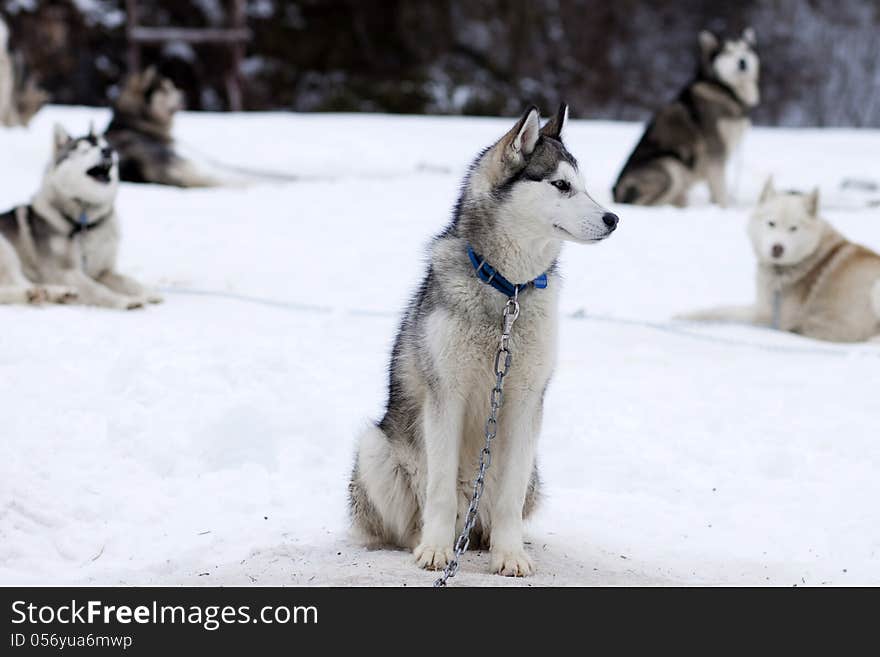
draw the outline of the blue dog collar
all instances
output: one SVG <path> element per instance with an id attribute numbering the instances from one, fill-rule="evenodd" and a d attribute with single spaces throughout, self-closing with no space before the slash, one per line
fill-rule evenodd
<path id="1" fill-rule="evenodd" d="M 521 292 L 530 285 L 538 289 L 543 289 L 547 287 L 548 283 L 547 274 L 545 273 L 526 283 L 522 284 L 516 284 L 512 283 L 486 262 L 484 258 L 475 253 L 470 244 L 467 244 L 467 251 L 469 258 L 477 276 L 481 281 L 491 286 L 503 294 L 508 297 L 512 297 Z"/>

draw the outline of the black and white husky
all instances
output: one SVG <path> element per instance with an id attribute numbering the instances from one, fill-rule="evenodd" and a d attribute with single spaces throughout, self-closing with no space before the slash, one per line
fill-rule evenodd
<path id="1" fill-rule="evenodd" d="M 559 276 L 556 265 L 564 240 L 588 245 L 604 240 L 617 228 L 618 218 L 589 197 L 575 159 L 561 141 L 568 110 L 565 106 L 541 129 L 538 109 L 530 107 L 509 132 L 479 155 L 467 176 L 450 225 L 432 241 L 426 275 L 401 324 L 392 353 L 387 410 L 381 421 L 361 434 L 350 486 L 350 513 L 356 529 L 367 542 L 411 548 L 420 567 L 443 569 L 452 556 L 454 535 L 462 529 L 484 436 L 490 391 L 494 385 L 493 362 L 501 330 L 501 318 L 511 284 L 523 286 L 519 298 L 522 309 L 510 341 L 514 361 L 507 379 L 496 440 L 474 537 L 490 546 L 492 572 L 510 576 L 530 575 L 534 567 L 523 546 L 523 519 L 533 510 L 539 493 L 534 454 L 542 419 L 543 399 L 556 359 Z M 480 263 L 492 266 L 497 287 L 483 282 L 488 276 L 478 277 Z"/>
<path id="2" fill-rule="evenodd" d="M 748 114 L 759 102 L 759 60 L 755 50 L 755 33 L 748 27 L 738 38 L 722 38 L 706 30 L 699 34 L 700 60 L 696 77 L 679 95 L 675 101 L 664 107 L 655 115 L 623 168 L 613 189 L 614 201 L 642 205 L 687 204 L 688 192 L 694 184 L 703 181 L 708 183 L 712 201 L 721 206 L 727 206 L 726 163 L 750 125 Z"/>
<path id="3" fill-rule="evenodd" d="M 91 132 L 84 137 L 72 138 L 61 126 L 55 126 L 53 157 L 46 169 L 41 186 L 29 205 L 20 206 L 0 215 L 0 303 L 75 303 L 121 309 L 131 309 L 161 301 L 160 297 L 147 291 L 141 284 L 116 272 L 116 260 L 120 236 L 119 223 L 114 207 L 118 186 L 117 156 L 105 140 Z"/>
<path id="4" fill-rule="evenodd" d="M 183 94 L 169 79 L 161 75 L 153 66 L 127 78 L 119 97 L 114 104 L 112 118 L 106 130 L 105 136 L 119 155 L 120 178 L 127 182 L 162 184 L 186 188 L 219 186 L 220 181 L 203 172 L 192 162 L 186 159 L 177 152 L 172 132 L 175 115 L 183 108 Z"/>

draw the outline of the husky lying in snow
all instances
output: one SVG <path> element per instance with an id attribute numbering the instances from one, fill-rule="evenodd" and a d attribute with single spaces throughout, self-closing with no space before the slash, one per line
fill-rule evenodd
<path id="1" fill-rule="evenodd" d="M 534 566 L 523 547 L 523 520 L 534 508 L 539 494 L 534 452 L 541 424 L 543 396 L 555 365 L 559 280 L 556 262 L 565 240 L 587 245 L 604 240 L 615 230 L 619 219 L 589 197 L 575 159 L 561 142 L 568 109 L 564 106 L 542 129 L 537 109 L 529 108 L 511 130 L 476 159 L 467 176 L 450 225 L 432 241 L 427 272 L 402 321 L 392 353 L 387 410 L 382 420 L 362 433 L 350 485 L 350 511 L 355 529 L 371 544 L 391 544 L 412 549 L 420 567 L 442 570 L 452 557 L 454 537 L 462 530 L 476 471 L 494 379 L 492 362 L 499 342 L 502 311 L 509 297 L 477 276 L 485 263 L 493 267 L 495 279 L 524 286 L 519 298 L 523 310 L 510 339 L 513 361 L 506 383 L 498 430 L 473 542 L 490 545 L 492 571 L 509 576 L 531 575 Z"/>
<path id="2" fill-rule="evenodd" d="M 55 127 L 53 158 L 46 170 L 42 184 L 30 205 L 19 207 L 0 215 L 0 303 L 77 303 L 121 309 L 139 308 L 148 303 L 159 303 L 161 298 L 147 291 L 137 282 L 116 272 L 115 266 L 120 234 L 114 203 L 118 187 L 118 173 L 115 153 L 103 139 L 93 134 L 73 139 L 60 126 Z"/>
<path id="3" fill-rule="evenodd" d="M 766 184 L 757 207 L 751 218 L 748 231 L 758 260 L 757 303 L 753 306 L 738 308 L 722 308 L 685 315 L 683 319 L 739 321 L 774 327 L 818 339 L 839 342 L 854 342 L 880 338 L 880 255 L 847 240 L 819 216 L 818 189 L 807 195 L 791 192 L 777 194 L 770 179 Z"/>
<path id="4" fill-rule="evenodd" d="M 697 76 L 680 94 L 676 100 L 659 111 L 653 119 L 622 170 L 613 189 L 614 201 L 641 205 L 687 204 L 688 192 L 694 184 L 704 180 L 708 182 L 712 201 L 721 206 L 727 205 L 726 163 L 750 125 L 747 112 L 759 103 L 759 61 L 755 49 L 755 32 L 749 27 L 737 39 L 723 39 L 706 30 L 699 34 L 700 60 Z"/>
<path id="5" fill-rule="evenodd" d="M 203 187 L 218 186 L 221 182 L 199 171 L 194 164 L 178 155 L 175 149 L 172 132 L 174 114 L 183 108 L 183 95 L 174 85 L 172 81 L 161 75 L 151 66 L 142 73 L 130 76 L 113 108 L 113 117 L 106 130 L 105 136 L 119 155 L 119 168 L 121 181 L 160 184 L 182 187 Z"/>

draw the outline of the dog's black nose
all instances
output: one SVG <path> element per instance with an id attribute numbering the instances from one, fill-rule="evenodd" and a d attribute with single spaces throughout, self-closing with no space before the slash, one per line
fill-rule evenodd
<path id="1" fill-rule="evenodd" d="M 606 212 L 603 216 L 603 223 L 611 230 L 615 230 L 620 218 L 615 214 L 610 212 Z"/>
<path id="2" fill-rule="evenodd" d="M 772 246 L 771 253 L 774 258 L 778 258 L 782 256 L 784 252 L 784 247 L 780 244 L 776 244 Z"/>

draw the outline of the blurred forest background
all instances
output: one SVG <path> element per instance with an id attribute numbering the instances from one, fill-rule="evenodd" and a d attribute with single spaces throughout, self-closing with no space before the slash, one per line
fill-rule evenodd
<path id="1" fill-rule="evenodd" d="M 251 110 L 344 111 L 509 115 L 518 113 L 526 101 L 548 108 L 565 98 L 579 117 L 644 120 L 694 74 L 697 32 L 704 27 L 738 32 L 748 24 L 756 28 L 762 60 L 762 105 L 753 113 L 756 123 L 792 126 L 880 126 L 880 3 L 876 0 L 775 0 L 650 2 L 639 0 L 247 0 L 247 23 L 253 34 L 242 66 L 244 107 Z M 112 100 L 127 69 L 124 0 L 0 0 L 0 13 L 11 26 L 11 47 L 18 50 L 57 103 L 103 105 Z M 156 63 L 186 91 L 189 109 L 222 110 L 228 105 L 222 76 L 230 53 L 216 46 L 192 46 L 179 42 L 143 49 L 144 64 Z M 141 0 L 141 23 L 152 26 L 224 26 L 229 21 L 225 0 Z"/>

